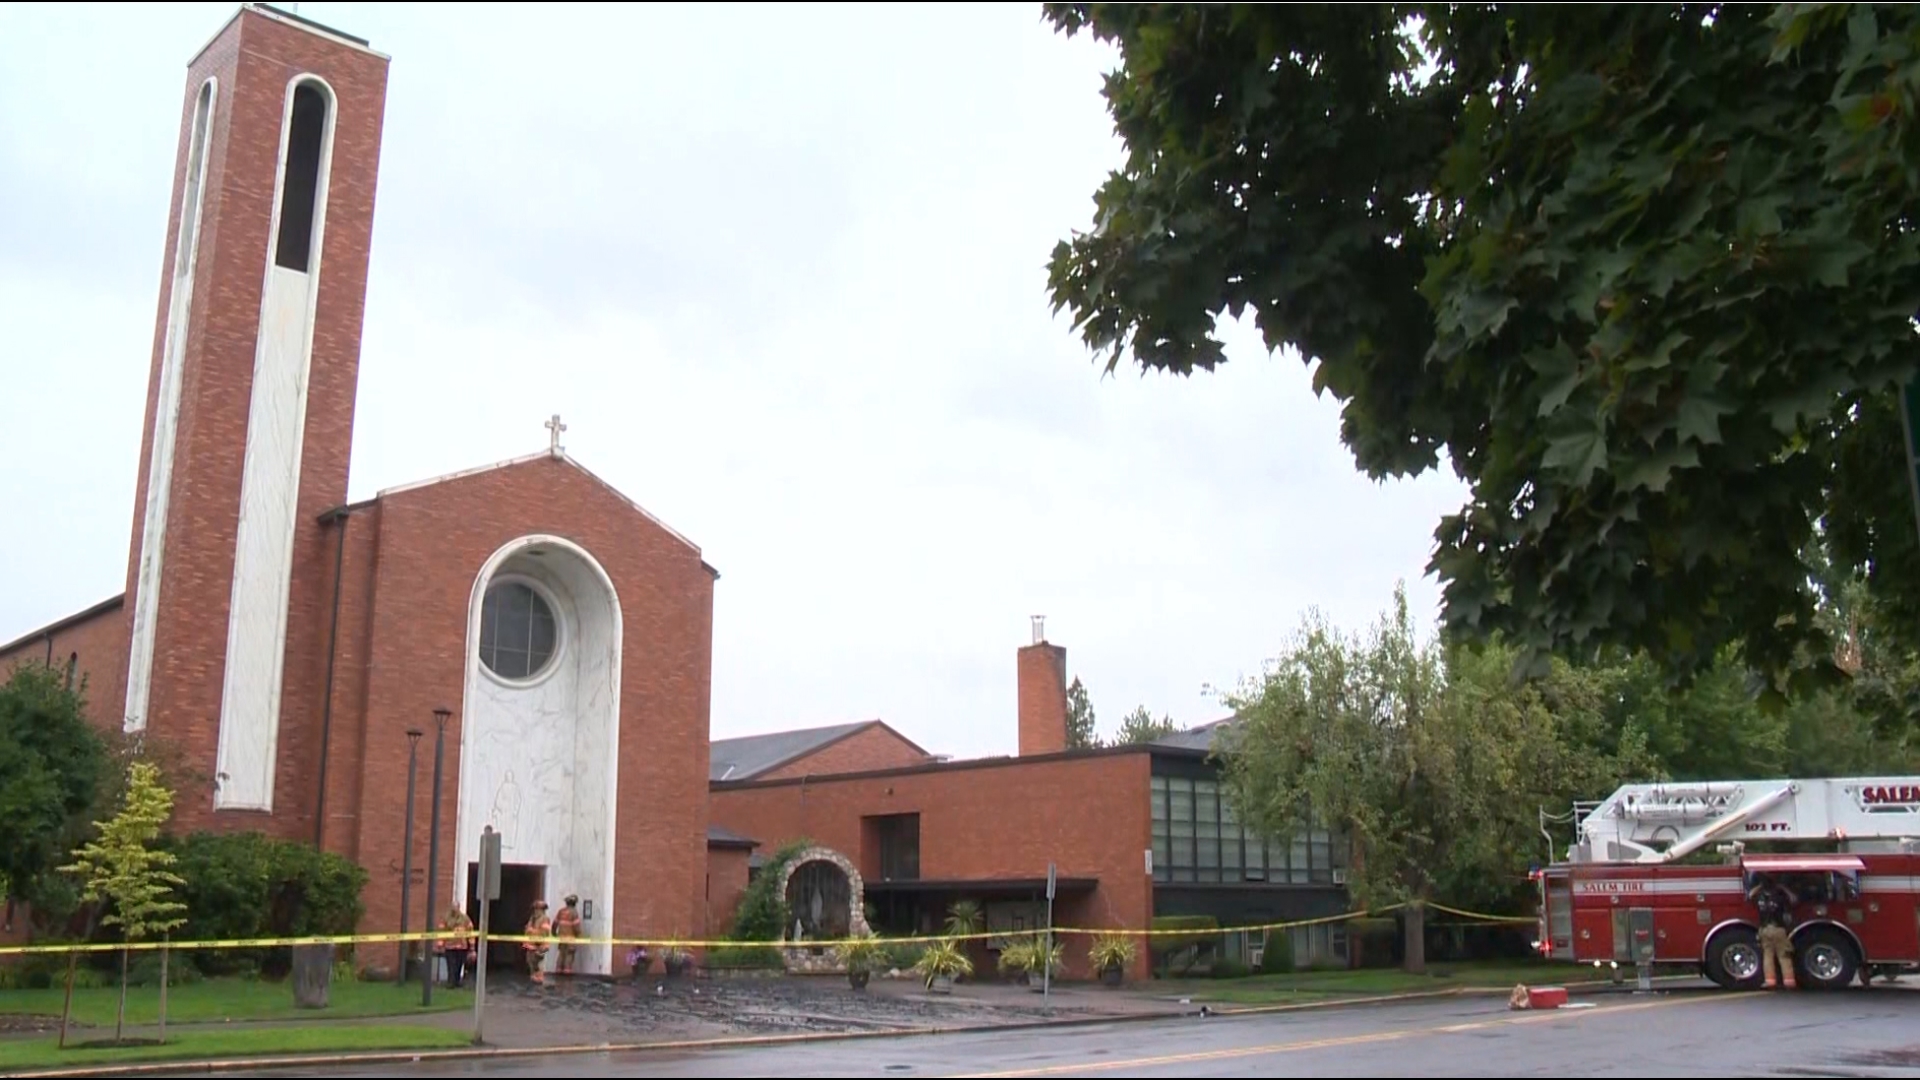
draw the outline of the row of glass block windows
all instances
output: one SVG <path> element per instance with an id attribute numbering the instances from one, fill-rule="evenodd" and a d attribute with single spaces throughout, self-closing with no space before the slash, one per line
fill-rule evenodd
<path id="1" fill-rule="evenodd" d="M 1156 776 L 1152 780 L 1153 869 L 1156 882 L 1334 884 L 1335 871 L 1347 868 L 1347 852 L 1328 830 L 1312 829 L 1290 839 L 1263 839 L 1240 824 L 1221 795 L 1218 781 Z"/>

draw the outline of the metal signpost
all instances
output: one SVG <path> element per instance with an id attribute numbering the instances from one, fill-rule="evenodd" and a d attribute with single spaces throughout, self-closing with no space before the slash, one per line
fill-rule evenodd
<path id="1" fill-rule="evenodd" d="M 427 879 L 427 904 L 423 929 L 433 932 L 435 919 L 439 918 L 436 889 L 439 866 L 439 836 L 441 828 L 441 808 L 446 726 L 452 710 L 438 707 L 434 712 L 438 729 L 435 750 L 432 784 L 432 800 Z M 422 980 L 422 1007 L 429 1007 L 432 1003 L 432 993 L 436 977 L 436 949 L 428 947 L 424 959 L 425 973 Z M 438 946 L 444 950 L 445 942 L 441 939 Z"/>
<path id="2" fill-rule="evenodd" d="M 1050 861 L 1048 867 L 1046 885 L 1047 914 L 1041 961 L 1043 969 L 1043 1003 L 1050 1005 L 1050 984 L 1054 902 L 1056 893 L 1057 875 L 1056 865 Z"/>
<path id="3" fill-rule="evenodd" d="M 483 1019 L 487 972 L 488 942 L 491 903 L 499 899 L 501 892 L 501 836 L 488 825 L 482 832 L 479 856 L 478 887 L 480 904 L 474 1002 L 473 1043 L 479 1045 L 483 1044 Z"/>

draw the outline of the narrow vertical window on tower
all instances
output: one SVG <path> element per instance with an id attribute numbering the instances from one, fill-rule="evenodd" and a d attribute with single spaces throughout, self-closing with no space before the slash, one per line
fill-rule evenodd
<path id="1" fill-rule="evenodd" d="M 315 82 L 303 81 L 294 87 L 285 150 L 283 199 L 275 252 L 275 265 L 305 274 L 311 270 L 328 110 L 326 93 Z"/>
<path id="2" fill-rule="evenodd" d="M 175 279 L 187 277 L 192 273 L 197 252 L 198 226 L 202 188 L 205 176 L 205 163 L 208 147 L 215 81 L 209 78 L 197 95 L 181 207 L 181 222 L 175 250 L 176 258 Z"/>

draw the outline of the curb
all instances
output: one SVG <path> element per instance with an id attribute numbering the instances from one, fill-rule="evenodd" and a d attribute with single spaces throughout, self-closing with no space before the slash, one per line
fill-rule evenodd
<path id="1" fill-rule="evenodd" d="M 959 1035 L 1165 1021 L 1197 1015 L 1199 1009 L 1037 1020 L 1000 1024 L 937 1026 L 870 1031 L 832 1032 L 620 1043 L 558 1045 L 546 1047 L 492 1047 L 299 1055 L 168 1062 L 132 1063 L 2 1074 L 19 1080 L 212 1074 L 252 1069 L 310 1066 L 328 1067 L 551 1056 L 709 1050 L 943 1035 Z M 1212 1014 L 1221 1017 L 1270 1015 L 1510 993 L 1497 987 L 1452 987 L 1436 990 L 1248 1006 L 1206 1006 Z M 1634 984 L 1591 981 L 1566 983 L 1570 995 L 1631 992 Z M 1655 977 L 1654 984 L 1698 981 L 1689 976 Z"/>
<path id="2" fill-rule="evenodd" d="M 1261 1015 L 1347 1006 L 1370 1005 L 1464 997 L 1493 997 L 1509 994 L 1511 990 L 1490 986 L 1464 986 L 1426 991 L 1414 991 L 1354 998 L 1342 998 L 1245 1006 L 1209 1006 L 1210 1011 L 1217 1016 Z M 1634 992 L 1635 984 L 1631 981 L 1616 985 L 1607 981 L 1586 980 L 1562 983 L 1571 996 L 1582 996 Z M 1651 980 L 1657 990 L 1664 984 L 1698 982 L 1693 976 L 1660 976 Z"/>
<path id="3" fill-rule="evenodd" d="M 192 1061 L 120 1063 L 3 1074 L 20 1080 L 213 1074 L 253 1069 L 401 1064 L 428 1062 L 675 1051 L 693 1051 L 931 1036 L 977 1034 L 1174 1020 L 1197 1015 L 1198 1006 L 1191 1010 L 1052 1019 L 1000 1024 L 936 1026 L 875 1031 L 835 1032 L 533 1047 L 377 1051 L 361 1053 L 289 1055 Z M 1476 993 L 1505 994 L 1503 989 L 1460 988 L 1256 1006 L 1208 1008 L 1215 1016 L 1246 1016 L 1359 1007 L 1465 996 Z"/>

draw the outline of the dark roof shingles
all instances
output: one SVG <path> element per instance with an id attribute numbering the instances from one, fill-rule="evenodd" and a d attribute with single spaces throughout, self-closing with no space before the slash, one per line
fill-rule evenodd
<path id="1" fill-rule="evenodd" d="M 712 741 L 711 745 L 710 782 L 748 780 L 811 753 L 876 722 L 870 720 L 824 727 L 779 732 Z"/>

